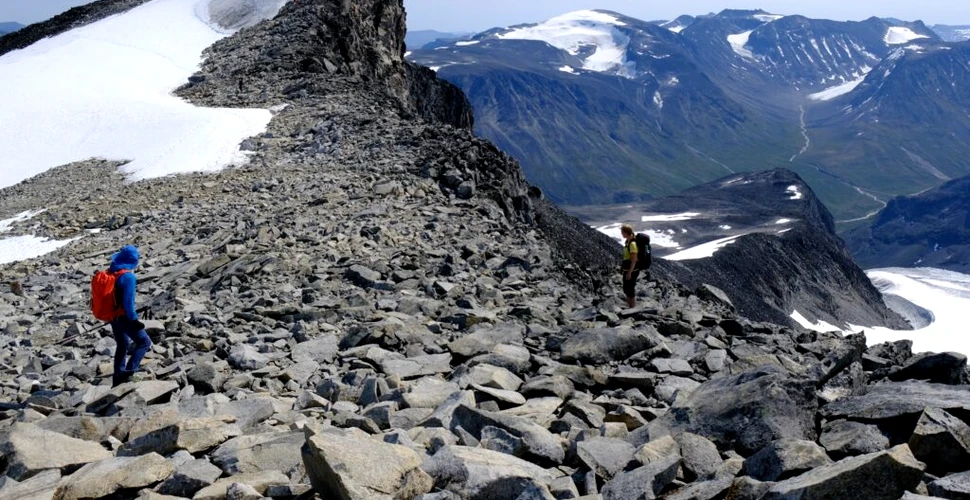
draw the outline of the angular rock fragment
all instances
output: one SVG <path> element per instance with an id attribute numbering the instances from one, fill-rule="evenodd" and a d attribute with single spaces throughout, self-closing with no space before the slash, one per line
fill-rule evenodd
<path id="1" fill-rule="evenodd" d="M 1 473 L 17 480 L 28 478 L 38 472 L 48 469 L 63 469 L 98 461 L 110 457 L 111 453 L 103 448 L 100 444 L 73 438 L 54 432 L 45 430 L 29 423 L 15 423 L 0 443 L 0 456 L 5 457 L 1 462 L 7 466 Z"/>

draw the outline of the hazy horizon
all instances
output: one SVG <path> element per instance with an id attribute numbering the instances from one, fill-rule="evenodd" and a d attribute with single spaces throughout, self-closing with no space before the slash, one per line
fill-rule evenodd
<path id="1" fill-rule="evenodd" d="M 909 21 L 923 20 L 926 24 L 970 25 L 970 2 L 960 2 L 949 0 L 931 0 L 920 2 L 909 0 L 859 0 L 851 3 L 840 0 L 816 0 L 812 2 L 789 0 L 694 0 L 688 5 L 679 4 L 669 5 L 646 4 L 639 0 L 534 0 L 528 3 L 517 0 L 491 0 L 487 2 L 464 0 L 403 0 L 408 14 L 408 29 L 413 31 L 426 30 L 479 32 L 493 27 L 539 22 L 570 11 L 589 9 L 606 9 L 644 20 L 672 19 L 680 15 L 701 15 L 728 9 L 763 9 L 772 13 L 838 20 L 862 20 L 871 17 L 891 17 Z M 42 21 L 78 5 L 89 4 L 91 0 L 44 0 L 27 2 L 19 0 L 0 0 L 0 22 L 15 22 L 26 24 Z"/>

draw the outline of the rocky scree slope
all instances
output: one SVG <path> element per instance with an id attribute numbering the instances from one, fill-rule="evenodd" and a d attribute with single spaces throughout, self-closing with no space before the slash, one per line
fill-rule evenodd
<path id="1" fill-rule="evenodd" d="M 186 88 L 192 99 L 289 105 L 278 112 L 266 133 L 249 141 L 253 163 L 218 174 L 172 177 L 124 185 L 111 162 L 92 161 L 63 167 L 0 192 L 3 214 L 44 207 L 48 211 L 13 229 L 63 237 L 99 229 L 54 254 L 0 269 L 9 290 L 0 295 L 0 358 L 1 498 L 78 498 L 578 498 L 580 494 L 614 498 L 773 498 L 829 495 L 864 483 L 867 498 L 898 498 L 906 490 L 944 493 L 959 488 L 963 479 L 928 458 L 942 449 L 961 457 L 961 418 L 969 407 L 965 357 L 953 354 L 913 356 L 906 343 L 866 348 L 864 338 L 795 330 L 738 318 L 723 295 L 709 287 L 698 293 L 668 285 L 652 288 L 635 311 L 571 283 L 548 232 L 557 228 L 582 234 L 579 226 L 531 198 L 512 161 L 463 129 L 421 120 L 398 95 L 339 68 L 325 75 L 298 70 L 240 75 L 245 93 L 235 81 Z M 107 386 L 113 341 L 90 331 L 84 293 L 91 274 L 123 242 L 139 243 L 146 259 L 139 273 L 141 300 L 152 305 L 157 320 L 148 325 L 156 344 L 144 363 L 146 378 L 114 388 Z M 287 7 L 277 19 L 243 32 L 208 54 L 213 65 L 235 41 L 267 47 L 309 8 L 360 25 L 387 7 L 403 16 L 401 4 L 316 2 Z M 595 261 L 599 252 L 595 245 L 574 254 Z"/>

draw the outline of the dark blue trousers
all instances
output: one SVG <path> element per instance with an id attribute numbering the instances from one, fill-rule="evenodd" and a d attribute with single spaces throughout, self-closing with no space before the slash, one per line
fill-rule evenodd
<path id="1" fill-rule="evenodd" d="M 114 360 L 113 385 L 117 385 L 128 380 L 139 367 L 142 360 L 153 344 L 145 330 L 137 328 L 136 323 L 128 320 L 125 316 L 110 322 L 116 343 L 116 348 Z M 135 345 L 132 354 L 128 357 L 128 351 L 131 344 Z"/>

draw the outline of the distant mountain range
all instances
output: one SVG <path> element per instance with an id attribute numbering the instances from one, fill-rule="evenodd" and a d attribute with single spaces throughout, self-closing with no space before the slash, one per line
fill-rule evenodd
<path id="1" fill-rule="evenodd" d="M 952 26 L 936 24 L 931 27 L 943 40 L 950 42 L 957 42 L 970 40 L 970 25 Z"/>
<path id="2" fill-rule="evenodd" d="M 0 22 L 0 36 L 9 33 L 16 31 L 23 27 L 23 25 L 15 22 Z"/>
<path id="3" fill-rule="evenodd" d="M 494 29 L 457 41 L 411 52 L 410 59 L 430 67 L 466 92 L 476 109 L 476 130 L 522 161 L 528 177 L 557 202 L 576 206 L 642 200 L 673 194 L 691 186 L 737 172 L 790 168 L 808 182 L 845 228 L 875 213 L 894 197 L 922 191 L 970 173 L 968 134 L 970 130 L 970 46 L 947 42 L 959 28 L 940 34 L 920 22 L 873 18 L 859 22 L 839 22 L 773 14 L 760 10 L 727 10 L 715 15 L 646 22 L 608 11 L 578 11 L 535 24 Z"/>
<path id="4" fill-rule="evenodd" d="M 406 36 L 405 41 L 406 45 L 409 50 L 415 50 L 425 48 L 426 45 L 436 41 L 441 41 L 445 42 L 458 40 L 474 33 L 466 32 L 444 32 L 433 30 L 418 30 L 416 31 L 409 31 Z"/>

